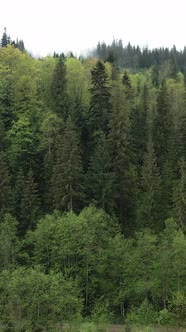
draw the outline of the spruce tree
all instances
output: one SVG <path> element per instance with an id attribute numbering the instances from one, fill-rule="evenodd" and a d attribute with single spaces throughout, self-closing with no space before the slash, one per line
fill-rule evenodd
<path id="1" fill-rule="evenodd" d="M 160 219 L 161 211 L 160 207 L 161 197 L 161 180 L 154 151 L 153 145 L 151 137 L 149 137 L 147 148 L 147 151 L 144 156 L 144 159 L 141 171 L 141 179 L 139 196 L 137 214 L 137 220 L 139 229 L 146 227 L 150 228 L 156 231 L 158 231 L 162 229 L 160 222 L 161 218 Z"/>
<path id="2" fill-rule="evenodd" d="M 122 82 L 125 88 L 125 94 L 127 99 L 131 101 L 132 101 L 133 94 L 131 81 L 127 71 L 125 70 L 122 78 Z"/>
<path id="3" fill-rule="evenodd" d="M 115 174 L 115 183 L 113 195 L 114 195 L 116 204 L 116 212 L 122 225 L 125 235 L 131 226 L 129 221 L 133 216 L 135 195 L 133 189 L 134 191 L 134 183 L 135 173 L 131 167 L 128 153 L 129 133 L 129 106 L 124 93 L 123 92 L 123 87 L 118 83 L 117 83 L 113 92 L 112 106 L 113 104 L 112 112 L 109 123 L 110 132 L 109 133 L 109 140 L 111 157 L 113 167 L 112 170 Z"/>
<path id="4" fill-rule="evenodd" d="M 67 82 L 66 77 L 66 69 L 65 58 L 63 54 L 61 54 L 57 60 L 53 75 L 51 86 L 51 99 L 52 97 L 51 104 L 52 108 L 54 112 L 55 112 L 66 121 L 68 114 L 67 96 L 66 91 Z"/>
<path id="5" fill-rule="evenodd" d="M 83 191 L 82 187 L 83 183 L 83 171 L 81 155 L 79 143 L 79 138 L 77 134 L 77 130 L 70 118 L 68 118 L 64 132 L 60 142 L 58 144 L 56 155 L 56 163 L 54 164 L 51 185 L 51 189 L 53 200 L 53 208 L 63 211 L 76 211 L 80 210 L 81 206 Z"/>
<path id="6" fill-rule="evenodd" d="M 10 182 L 10 178 L 8 166 L 6 162 L 4 153 L 2 152 L 0 152 L 0 218 L 4 213 L 9 212 L 11 212 L 12 208 L 12 192 Z"/>
<path id="7" fill-rule="evenodd" d="M 89 118 L 89 124 L 92 132 L 99 130 L 101 130 L 105 132 L 106 133 L 108 129 L 108 122 L 109 116 L 111 109 L 111 101 L 110 103 L 111 96 L 109 84 L 108 75 L 107 75 L 104 63 L 100 60 L 98 60 L 95 67 L 91 72 L 92 75 L 91 80 L 91 85 L 92 85 L 90 89 L 91 97 L 90 103 Z"/>
<path id="8" fill-rule="evenodd" d="M 154 121 L 154 146 L 157 159 L 158 166 L 161 174 L 165 164 L 169 158 L 169 152 L 171 148 L 171 137 L 173 130 L 173 126 L 172 119 L 170 111 L 169 97 L 166 82 L 164 81 L 161 86 L 157 100 L 157 113 L 156 117 Z"/>
<path id="9" fill-rule="evenodd" d="M 34 175 L 32 170 L 30 169 L 27 175 L 25 176 L 24 181 L 24 186 L 22 189 L 22 195 L 20 205 L 20 218 L 21 222 L 19 228 L 20 226 L 20 234 L 23 235 L 29 230 L 33 230 L 36 224 L 36 222 L 40 212 L 39 211 L 40 204 L 39 200 L 38 191 L 37 185 L 34 179 Z"/>
<path id="10" fill-rule="evenodd" d="M 1 40 L 1 47 L 5 47 L 9 44 L 11 43 L 10 36 L 7 35 L 6 27 L 5 26 L 4 30 Z"/>
<path id="11" fill-rule="evenodd" d="M 175 218 L 179 225 L 183 232 L 184 231 L 185 233 L 186 229 L 186 163 L 184 159 L 181 159 L 179 162 L 179 178 L 175 183 L 173 194 L 173 210 Z"/>
<path id="12" fill-rule="evenodd" d="M 13 203 L 14 209 L 14 214 L 17 220 L 21 220 L 21 210 L 20 205 L 21 207 L 21 201 L 23 197 L 23 189 L 25 185 L 25 183 L 24 185 L 25 179 L 23 171 L 20 167 L 15 177 L 14 178 L 14 182 L 15 182 L 14 186 L 13 195 L 13 199 L 14 205 Z"/>
<path id="13" fill-rule="evenodd" d="M 130 150 L 129 152 L 131 156 L 131 159 L 133 162 L 137 167 L 138 173 L 140 172 L 141 167 L 143 163 L 144 155 L 146 151 L 147 145 L 147 141 L 149 129 L 148 119 L 149 103 L 149 90 L 147 85 L 145 84 L 143 88 L 143 91 L 141 97 L 140 95 L 140 100 L 139 105 L 136 105 L 132 110 L 130 114 Z"/>
<path id="14" fill-rule="evenodd" d="M 112 172 L 111 161 L 111 157 L 108 144 L 108 141 L 103 133 L 101 133 L 96 146 L 95 145 L 95 150 L 91 158 L 90 165 L 87 175 L 87 185 L 89 201 L 93 203 L 98 207 L 104 209 L 107 213 L 112 212 L 114 204 L 114 196 L 113 198 L 114 193 L 113 189 L 114 181 L 114 173 Z"/>
<path id="15" fill-rule="evenodd" d="M 172 208 L 172 198 L 173 180 L 175 176 L 173 167 L 174 159 L 174 144 L 175 132 L 172 117 L 168 91 L 167 85 L 165 81 L 163 81 L 157 98 L 157 113 L 154 121 L 153 130 L 153 138 L 155 153 L 157 160 L 157 164 L 160 172 L 161 178 L 161 190 L 162 200 L 161 213 L 162 219 L 166 220 L 170 215 Z"/>

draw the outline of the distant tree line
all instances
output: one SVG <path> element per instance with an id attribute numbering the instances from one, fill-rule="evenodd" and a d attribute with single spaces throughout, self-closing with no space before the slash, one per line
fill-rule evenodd
<path id="1" fill-rule="evenodd" d="M 135 70 L 145 69 L 149 68 L 153 66 L 154 70 L 160 69 L 162 65 L 169 67 L 169 70 L 172 76 L 173 75 L 180 71 L 184 73 L 186 66 L 186 47 L 183 48 L 183 50 L 177 50 L 175 44 L 171 49 L 162 47 L 158 48 L 150 49 L 147 47 L 134 46 L 129 43 L 124 47 L 122 40 L 118 40 L 114 39 L 110 45 L 108 45 L 104 42 L 99 42 L 96 48 L 92 52 L 93 56 L 97 56 L 105 61 L 108 61 L 115 64 L 119 68 L 129 68 Z"/>
<path id="2" fill-rule="evenodd" d="M 8 45 L 12 45 L 17 48 L 21 51 L 25 51 L 25 48 L 23 40 L 19 40 L 17 37 L 16 41 L 12 40 L 11 39 L 10 35 L 7 34 L 7 30 L 5 27 L 4 30 L 1 40 L 0 45 L 2 47 L 6 47 Z"/>

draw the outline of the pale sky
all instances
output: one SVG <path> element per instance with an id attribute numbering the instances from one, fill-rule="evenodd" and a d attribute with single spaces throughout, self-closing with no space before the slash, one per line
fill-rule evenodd
<path id="1" fill-rule="evenodd" d="M 0 37 L 5 26 L 12 39 L 18 38 L 23 39 L 26 49 L 37 55 L 44 56 L 48 54 L 53 54 L 54 51 L 59 52 L 73 51 L 77 56 L 82 51 L 93 47 L 97 45 L 98 41 L 102 42 L 111 43 L 113 39 L 122 39 L 124 45 L 127 45 L 129 41 L 134 45 L 154 47 L 164 46 L 171 47 L 175 44 L 178 49 L 182 49 L 186 44 L 186 0 L 99 0 L 29 0 L 1 0 Z"/>

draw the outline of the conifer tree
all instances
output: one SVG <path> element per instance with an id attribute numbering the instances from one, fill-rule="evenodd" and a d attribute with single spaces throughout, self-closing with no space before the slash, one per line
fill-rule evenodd
<path id="1" fill-rule="evenodd" d="M 171 146 L 171 136 L 173 129 L 173 125 L 171 116 L 170 111 L 169 99 L 167 87 L 166 82 L 164 81 L 161 86 L 157 100 L 157 114 L 154 123 L 154 146 L 157 159 L 157 161 L 160 171 L 161 174 L 163 169 L 163 168 L 168 160 L 169 150 L 170 152 Z"/>
<path id="2" fill-rule="evenodd" d="M 91 82 L 92 85 L 90 89 L 91 97 L 90 103 L 89 120 L 89 124 L 92 132 L 99 130 L 104 130 L 102 131 L 107 132 L 108 128 L 108 120 L 111 109 L 111 104 L 110 100 L 111 96 L 108 78 L 108 76 L 106 72 L 104 63 L 100 60 L 98 60 L 95 67 L 91 72 L 92 75 Z"/>
<path id="3" fill-rule="evenodd" d="M 53 168 L 52 183 L 52 188 L 51 188 L 53 200 L 53 208 L 63 211 L 77 211 L 80 207 L 77 202 L 81 202 L 83 192 L 82 188 L 83 172 L 81 156 L 79 143 L 79 139 L 77 134 L 77 130 L 74 125 L 70 118 L 68 118 L 64 132 L 64 133 L 58 145 L 56 155 L 56 162 Z"/>
<path id="4" fill-rule="evenodd" d="M 0 152 L 0 218 L 4 213 L 9 212 L 11 212 L 12 208 L 12 192 L 10 182 L 10 177 L 8 167 L 6 162 L 5 157 L 3 152 Z"/>
<path id="5" fill-rule="evenodd" d="M 51 101 L 51 105 L 54 111 L 61 117 L 66 121 L 68 114 L 67 96 L 66 91 L 67 82 L 66 77 L 66 69 L 65 58 L 63 54 L 61 54 L 57 60 L 53 75 L 51 86 L 51 96 L 52 100 Z"/>
<path id="6" fill-rule="evenodd" d="M 21 202 L 23 195 L 23 189 L 25 185 L 25 179 L 23 171 L 20 167 L 14 179 L 15 184 L 14 185 L 13 195 L 14 217 L 15 215 L 17 220 L 21 220 L 21 210 L 20 205 L 21 207 Z"/>
<path id="7" fill-rule="evenodd" d="M 5 26 L 4 30 L 1 40 L 1 47 L 5 47 L 9 44 L 11 43 L 10 36 L 7 35 L 6 27 Z"/>
<path id="8" fill-rule="evenodd" d="M 147 141 L 149 128 L 148 121 L 149 99 L 149 92 L 148 87 L 145 83 L 142 94 L 140 98 L 140 103 L 133 108 L 130 114 L 130 151 L 131 159 L 136 166 L 137 166 L 138 172 L 139 173 L 142 165 L 147 146 Z"/>
<path id="9" fill-rule="evenodd" d="M 98 207 L 102 208 L 107 212 L 111 212 L 113 208 L 114 204 L 113 191 L 114 177 L 114 173 L 110 170 L 112 170 L 111 165 L 111 157 L 109 149 L 108 142 L 105 136 L 102 132 L 98 138 L 98 142 L 95 148 L 95 150 L 91 158 L 90 165 L 87 175 L 87 183 L 88 195 L 90 202 L 92 202 Z"/>
<path id="10" fill-rule="evenodd" d="M 147 151 L 144 156 L 144 160 L 141 171 L 141 181 L 140 188 L 141 186 L 141 191 L 139 195 L 139 202 L 137 212 L 137 219 L 139 228 L 148 227 L 156 231 L 161 230 L 160 219 L 161 212 L 160 208 L 161 194 L 161 190 L 160 183 L 161 185 L 161 180 L 154 151 L 152 140 L 150 135 L 148 142 Z"/>
<path id="11" fill-rule="evenodd" d="M 20 234 L 23 235 L 25 234 L 27 230 L 32 230 L 36 224 L 37 219 L 39 214 L 39 210 L 40 204 L 38 194 L 38 190 L 37 185 L 34 179 L 33 171 L 30 169 L 27 175 L 25 176 L 24 181 L 24 186 L 22 189 L 22 195 L 20 205 L 20 216 L 21 222 L 19 226 L 20 228 Z"/>
<path id="12" fill-rule="evenodd" d="M 131 81 L 127 71 L 125 70 L 122 78 L 122 82 L 125 88 L 125 93 L 126 97 L 128 100 L 132 100 L 133 94 Z"/>
<path id="13" fill-rule="evenodd" d="M 115 191 L 114 195 L 116 198 L 116 213 L 118 216 L 120 221 L 123 225 L 124 232 L 127 232 L 128 224 L 131 214 L 134 209 L 133 202 L 134 204 L 133 179 L 134 174 L 130 166 L 129 156 L 127 152 L 128 148 L 129 138 L 129 106 L 124 93 L 123 92 L 123 87 L 118 83 L 117 83 L 114 90 L 112 104 L 113 106 L 109 124 L 110 131 L 109 134 L 109 141 L 112 161 L 113 169 L 112 169 L 115 174 Z"/>
<path id="14" fill-rule="evenodd" d="M 175 218 L 182 230 L 183 231 L 185 232 L 186 230 L 186 163 L 184 159 L 181 159 L 179 163 L 179 170 L 180 176 L 178 180 L 176 181 L 173 193 L 173 210 L 175 217 Z"/>
<path id="15" fill-rule="evenodd" d="M 10 269 L 15 266 L 18 254 L 20 249 L 20 245 L 19 240 L 17 234 L 17 227 L 18 223 L 16 219 L 10 214 L 6 213 L 0 223 L 0 271 L 3 269 Z"/>
<path id="16" fill-rule="evenodd" d="M 13 120 L 15 120 L 15 106 L 14 101 L 15 103 L 14 88 L 14 82 L 15 84 L 14 77 L 14 71 L 7 67 L 1 65 L 0 70 L 1 83 L 0 88 L 0 108 L 1 112 L 0 117 L 5 131 L 11 127 Z"/>

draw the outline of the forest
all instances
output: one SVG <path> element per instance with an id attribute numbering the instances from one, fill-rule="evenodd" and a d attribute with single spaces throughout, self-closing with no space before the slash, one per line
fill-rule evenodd
<path id="1" fill-rule="evenodd" d="M 186 326 L 186 112 L 186 49 L 177 52 L 176 47 L 170 49 L 142 49 L 129 45 L 124 47 L 121 41 L 114 41 L 110 46 L 100 42 L 88 57 L 75 57 L 73 53 L 34 58 L 25 49 L 23 41 L 12 42 L 5 29 L 1 40 L 0 55 L 0 331 L 51 331 L 64 330 L 65 323 L 76 322 L 115 323 L 129 326 Z"/>

